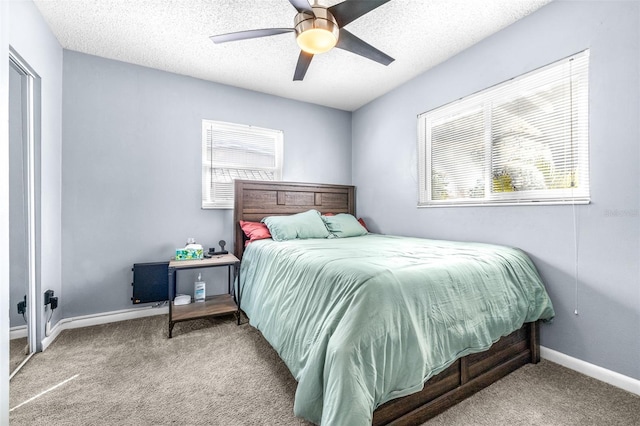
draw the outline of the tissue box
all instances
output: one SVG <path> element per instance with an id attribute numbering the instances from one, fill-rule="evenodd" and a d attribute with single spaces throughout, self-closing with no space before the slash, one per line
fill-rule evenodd
<path id="1" fill-rule="evenodd" d="M 175 260 L 194 260 L 203 259 L 203 248 L 192 249 L 194 248 L 176 248 Z"/>

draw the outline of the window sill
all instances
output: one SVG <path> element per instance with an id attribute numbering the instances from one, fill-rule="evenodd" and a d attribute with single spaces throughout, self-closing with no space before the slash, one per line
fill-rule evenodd
<path id="1" fill-rule="evenodd" d="M 503 202 L 455 202 L 445 203 L 447 202 L 439 203 L 418 203 L 417 208 L 427 208 L 466 207 L 489 207 L 512 206 L 538 206 L 545 205 L 543 206 L 558 205 L 586 205 L 590 204 L 590 200 L 563 200 L 559 201 L 543 201 Z"/>

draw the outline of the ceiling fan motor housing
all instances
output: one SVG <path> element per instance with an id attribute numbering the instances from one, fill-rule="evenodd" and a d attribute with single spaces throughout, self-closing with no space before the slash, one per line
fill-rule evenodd
<path id="1" fill-rule="evenodd" d="M 302 48 L 310 53 L 322 53 L 329 50 L 336 45 L 339 35 L 339 26 L 333 15 L 325 7 L 315 6 L 312 7 L 314 15 L 306 12 L 302 12 L 297 14 L 294 19 L 294 26 L 298 43 Z M 332 44 L 325 46 L 318 46 L 318 50 L 308 50 L 301 39 L 305 37 L 304 33 L 311 30 L 316 30 L 306 34 L 315 33 L 322 33 L 330 40 Z"/>

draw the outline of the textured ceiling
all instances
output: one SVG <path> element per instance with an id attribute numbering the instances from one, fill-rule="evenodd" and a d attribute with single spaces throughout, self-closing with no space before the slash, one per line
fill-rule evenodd
<path id="1" fill-rule="evenodd" d="M 292 27 L 296 9 L 285 0 L 35 0 L 36 4 L 61 44 L 63 48 L 280 96 L 352 111 L 545 5 L 552 0 L 392 0 L 346 26 L 350 32 L 393 57 L 395 61 L 387 67 L 338 48 L 315 56 L 303 81 L 292 81 L 299 52 L 293 33 L 215 45 L 208 37 L 212 35 L 257 28 Z M 332 6 L 341 0 L 318 0 L 321 5 Z"/>

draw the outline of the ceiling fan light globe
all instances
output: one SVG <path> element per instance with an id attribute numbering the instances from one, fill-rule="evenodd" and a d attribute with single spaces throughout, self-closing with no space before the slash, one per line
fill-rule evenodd
<path id="1" fill-rule="evenodd" d="M 334 33 L 331 31 L 319 28 L 312 28 L 300 33 L 297 37 L 297 43 L 301 49 L 308 53 L 314 54 L 318 54 L 326 52 L 332 49 L 336 44 L 338 40 Z"/>

